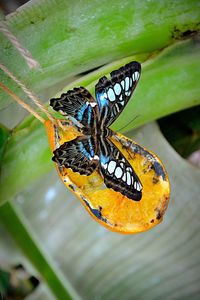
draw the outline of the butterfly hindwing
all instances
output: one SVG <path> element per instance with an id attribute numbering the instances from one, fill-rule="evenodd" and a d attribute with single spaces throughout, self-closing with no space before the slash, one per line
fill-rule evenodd
<path id="1" fill-rule="evenodd" d="M 53 108 L 55 110 L 59 112 L 63 115 L 66 116 L 70 116 L 74 118 L 84 126 L 92 127 L 94 123 L 94 111 L 93 107 L 97 105 L 96 101 L 94 99 L 90 93 L 83 87 L 79 87 L 62 94 L 60 98 L 54 98 L 50 100 L 50 104 Z"/>
<path id="2" fill-rule="evenodd" d="M 110 126 L 115 120 L 122 111 L 129 100 L 136 86 L 140 76 L 141 70 L 141 65 L 137 62 L 131 62 L 115 71 L 111 72 L 110 77 L 111 75 L 110 81 L 106 76 L 102 77 L 96 85 L 96 96 L 99 108 L 100 118 L 100 123 L 104 125 L 101 126 Z"/>
<path id="3" fill-rule="evenodd" d="M 116 191 L 133 200 L 138 201 L 142 198 L 142 185 L 138 177 L 134 171 L 132 167 L 115 145 L 107 138 L 102 136 L 99 141 L 99 155 L 100 171 L 104 179 L 105 185 L 109 188 L 111 188 Z"/>
<path id="4" fill-rule="evenodd" d="M 73 172 L 77 172 L 82 175 L 87 175 L 87 176 L 94 172 L 98 164 L 99 160 L 98 160 L 96 144 L 95 139 L 90 136 L 86 136 L 82 137 L 78 137 L 72 141 L 66 142 L 54 151 L 54 155 L 52 159 L 60 166 L 64 166 L 67 168 L 71 168 Z"/>

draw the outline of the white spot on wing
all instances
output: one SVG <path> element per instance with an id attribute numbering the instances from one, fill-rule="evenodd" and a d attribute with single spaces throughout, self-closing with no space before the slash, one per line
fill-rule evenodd
<path id="1" fill-rule="evenodd" d="M 130 87 L 132 87 L 132 82 L 133 84 L 132 79 L 132 78 L 130 78 Z"/>
<path id="2" fill-rule="evenodd" d="M 121 83 L 122 88 L 124 89 L 124 84 L 125 86 L 124 80 L 122 80 Z"/>
<path id="3" fill-rule="evenodd" d="M 105 169 L 107 169 L 108 164 L 106 163 L 107 164 L 102 164 L 102 167 Z"/>
<path id="4" fill-rule="evenodd" d="M 120 165 L 123 169 L 124 167 L 124 165 L 121 161 Z"/>
<path id="5" fill-rule="evenodd" d="M 96 102 L 92 102 L 86 101 L 86 104 L 92 106 L 90 107 L 94 107 L 98 104 Z"/>
<path id="6" fill-rule="evenodd" d="M 122 94 L 119 98 L 121 102 L 123 98 L 122 96 Z"/>
<path id="7" fill-rule="evenodd" d="M 134 181 L 134 179 L 132 175 L 131 177 L 131 185 L 133 185 Z"/>
<path id="8" fill-rule="evenodd" d="M 129 92 L 127 91 L 125 91 L 126 96 L 130 95 L 129 94 Z"/>
<path id="9" fill-rule="evenodd" d="M 112 88 L 109 88 L 108 93 L 108 97 L 110 101 L 115 101 L 115 96 L 114 92 Z"/>
<path id="10" fill-rule="evenodd" d="M 90 103 L 91 107 L 94 107 L 98 104 L 96 102 L 92 102 Z"/>
<path id="11" fill-rule="evenodd" d="M 116 162 L 114 161 L 110 161 L 108 165 L 108 171 L 111 175 L 113 173 L 116 166 Z"/>
<path id="12" fill-rule="evenodd" d="M 131 177 L 129 172 L 127 172 L 127 184 L 130 185 L 131 185 Z"/>
<path id="13" fill-rule="evenodd" d="M 119 167 L 117 167 L 115 171 L 115 175 L 117 178 L 121 178 L 121 177 L 123 173 L 122 169 Z"/>
<path id="14" fill-rule="evenodd" d="M 117 104 L 115 106 L 118 113 L 120 111 L 119 106 Z"/>
<path id="15" fill-rule="evenodd" d="M 126 182 L 126 174 L 125 172 L 122 178 L 123 181 Z"/>
<path id="16" fill-rule="evenodd" d="M 102 101 L 106 99 L 107 99 L 107 97 L 106 93 L 100 95 L 100 100 Z"/>
<path id="17" fill-rule="evenodd" d="M 138 181 L 137 185 L 138 189 L 137 187 L 138 191 L 140 191 L 142 190 L 142 187 L 140 183 Z"/>
<path id="18" fill-rule="evenodd" d="M 138 182 L 137 185 L 137 190 L 140 191 L 140 187 Z"/>
<path id="19" fill-rule="evenodd" d="M 125 80 L 125 90 L 128 91 L 129 87 L 129 77 L 126 77 Z"/>
<path id="20" fill-rule="evenodd" d="M 121 92 L 121 87 L 119 83 L 116 83 L 114 87 L 114 88 L 116 95 L 119 95 Z"/>
<path id="21" fill-rule="evenodd" d="M 137 71 L 136 70 L 135 75 L 136 80 L 140 79 L 139 78 L 139 72 Z"/>

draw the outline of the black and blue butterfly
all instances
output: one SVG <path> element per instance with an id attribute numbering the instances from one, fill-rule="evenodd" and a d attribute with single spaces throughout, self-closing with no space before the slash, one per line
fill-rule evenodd
<path id="1" fill-rule="evenodd" d="M 82 175 L 91 175 L 95 170 L 99 171 L 104 180 L 105 185 L 110 188 L 133 200 L 138 201 L 142 198 L 142 185 L 133 168 L 121 152 L 111 141 L 112 131 L 108 128 L 116 119 L 123 110 L 130 98 L 139 80 L 141 72 L 141 65 L 137 62 L 131 62 L 115 71 L 111 72 L 110 79 L 104 76 L 99 80 L 95 87 L 96 93 L 96 101 L 92 96 L 84 87 L 75 88 L 66 93 L 62 94 L 60 98 L 54 98 L 50 100 L 50 105 L 64 116 L 71 116 L 80 124 L 80 128 L 82 135 L 73 140 L 66 142 L 54 151 L 54 155 L 52 159 L 60 166 L 72 169 L 72 171 L 77 172 Z"/>

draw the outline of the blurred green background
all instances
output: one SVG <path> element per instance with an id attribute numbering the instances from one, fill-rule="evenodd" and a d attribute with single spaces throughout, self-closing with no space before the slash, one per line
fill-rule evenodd
<path id="1" fill-rule="evenodd" d="M 0 116 L 2 125 L 0 131 L 1 161 L 0 230 L 0 297 L 7 299 L 109 299 L 148 299 L 199 299 L 200 261 L 199 249 L 200 243 L 199 224 L 200 188 L 199 152 L 200 128 L 200 91 L 199 80 L 200 40 L 199 36 L 200 20 L 200 1 L 104 1 L 36 0 L 29 2 L 12 13 L 7 1 L 1 2 L 1 7 L 7 15 L 0 18 L 40 64 L 40 68 L 30 69 L 15 48 L 1 32 L 0 61 L 5 65 L 46 103 L 48 99 L 74 86 L 83 85 L 94 94 L 94 86 L 99 78 L 131 60 L 139 60 L 142 64 L 142 76 L 132 99 L 112 128 L 117 130 L 129 123 L 135 116 L 139 117 L 122 130 L 127 135 L 156 153 L 163 161 L 169 174 L 171 185 L 171 200 L 162 224 L 148 232 L 135 235 L 121 235 L 108 231 L 91 219 L 76 197 L 69 192 L 60 181 L 52 163 L 44 128 L 0 90 Z M 1 81 L 28 102 L 27 96 L 0 70 Z"/>

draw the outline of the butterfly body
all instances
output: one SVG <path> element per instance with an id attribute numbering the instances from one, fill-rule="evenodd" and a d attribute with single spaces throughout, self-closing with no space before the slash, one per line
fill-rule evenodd
<path id="1" fill-rule="evenodd" d="M 96 101 L 86 89 L 82 87 L 73 89 L 64 94 L 58 99 L 51 99 L 50 104 L 55 110 L 67 116 L 70 116 L 80 123 L 80 127 L 82 135 L 71 141 L 65 143 L 55 150 L 53 160 L 59 164 L 71 169 L 79 174 L 89 176 L 97 169 L 104 179 L 105 185 L 109 188 L 111 188 L 132 200 L 139 201 L 142 196 L 142 184 L 132 167 L 123 155 L 111 141 L 112 131 L 108 128 L 116 119 L 122 111 L 129 100 L 136 86 L 139 79 L 141 68 L 139 63 L 135 62 L 131 62 L 118 70 L 111 72 L 111 79 L 104 76 L 100 79 L 96 86 Z"/>

